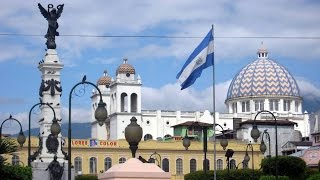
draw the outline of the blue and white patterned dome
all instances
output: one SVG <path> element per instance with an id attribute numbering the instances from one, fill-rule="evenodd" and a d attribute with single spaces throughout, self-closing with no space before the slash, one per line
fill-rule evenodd
<path id="1" fill-rule="evenodd" d="M 229 87 L 226 101 L 230 100 L 234 98 L 239 98 L 257 96 L 289 96 L 300 97 L 298 85 L 293 77 L 285 67 L 276 62 L 272 60 L 268 59 L 268 54 L 266 48 L 262 48 L 258 50 L 258 59 L 244 67 L 233 79 Z"/>

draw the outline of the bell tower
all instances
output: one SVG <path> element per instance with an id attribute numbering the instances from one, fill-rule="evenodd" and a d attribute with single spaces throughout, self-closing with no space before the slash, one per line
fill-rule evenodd
<path id="1" fill-rule="evenodd" d="M 134 67 L 128 63 L 128 59 L 124 58 L 122 64 L 117 68 L 116 75 L 116 79 L 110 86 L 110 102 L 111 106 L 110 119 L 110 135 L 110 139 L 114 140 L 119 139 L 123 139 L 125 138 L 124 134 L 124 130 L 127 125 L 130 124 L 130 120 L 132 116 L 136 117 L 138 121 L 138 125 L 141 121 L 141 87 L 142 85 L 140 76 L 136 74 Z"/>

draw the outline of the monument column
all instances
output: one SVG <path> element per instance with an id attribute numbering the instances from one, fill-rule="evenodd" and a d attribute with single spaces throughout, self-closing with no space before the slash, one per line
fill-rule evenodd
<path id="1" fill-rule="evenodd" d="M 63 65 L 60 61 L 55 49 L 47 49 L 44 59 L 39 65 L 38 68 L 42 73 L 41 78 L 41 84 L 39 89 L 39 93 L 40 99 L 43 103 L 48 103 L 54 108 L 58 122 L 61 120 L 61 105 L 60 100 L 62 93 L 62 88 L 60 80 L 60 72 L 63 67 Z M 51 133 L 50 129 L 52 122 L 53 118 L 53 114 L 51 109 L 47 106 L 41 106 L 42 117 L 39 122 L 40 126 L 40 135 L 42 138 L 42 151 L 40 157 L 44 162 L 51 162 L 56 153 L 59 162 L 64 162 L 63 157 L 64 159 L 61 149 L 61 140 L 62 136 L 59 133 L 58 137 L 54 137 Z"/>
<path id="2" fill-rule="evenodd" d="M 41 81 L 39 91 L 40 101 L 43 103 L 49 103 L 53 108 L 55 110 L 56 118 L 61 126 L 61 102 L 62 88 L 60 80 L 61 72 L 63 65 L 59 59 L 56 49 L 55 37 L 59 36 L 57 19 L 59 18 L 63 10 L 64 5 L 59 5 L 55 8 L 51 3 L 45 9 L 39 2 L 38 4 L 41 13 L 48 22 L 48 29 L 46 34 L 44 37 L 47 39 L 46 43 L 47 49 L 44 58 L 39 63 L 38 68 L 41 73 Z M 40 152 L 37 156 L 35 161 L 31 163 L 32 167 L 32 180 L 42 180 L 46 179 L 55 180 L 64 180 L 68 179 L 68 162 L 67 164 L 68 155 L 62 150 L 62 137 L 61 133 L 56 136 L 51 133 L 51 127 L 53 120 L 53 114 L 51 109 L 47 106 L 41 106 L 41 118 L 39 121 L 40 128 L 39 147 Z M 74 179 L 74 169 L 71 169 L 72 179 Z"/>

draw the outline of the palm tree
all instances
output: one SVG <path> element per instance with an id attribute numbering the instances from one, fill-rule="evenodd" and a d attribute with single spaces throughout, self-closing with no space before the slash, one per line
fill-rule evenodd
<path id="1" fill-rule="evenodd" d="M 6 160 L 2 155 L 3 154 L 7 154 L 11 153 L 16 152 L 18 148 L 17 144 L 14 139 L 8 138 L 1 138 L 0 141 L 0 168 L 4 165 Z"/>

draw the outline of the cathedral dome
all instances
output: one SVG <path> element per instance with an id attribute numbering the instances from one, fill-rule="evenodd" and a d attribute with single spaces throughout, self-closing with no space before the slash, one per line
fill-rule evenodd
<path id="1" fill-rule="evenodd" d="M 108 75 L 107 70 L 105 70 L 104 73 L 104 75 L 98 79 L 97 84 L 97 85 L 101 85 L 110 86 L 111 82 L 112 82 L 112 78 L 109 76 Z"/>
<path id="2" fill-rule="evenodd" d="M 272 60 L 268 59 L 268 53 L 266 48 L 260 48 L 258 51 L 258 59 L 249 64 L 242 69 L 233 79 L 229 87 L 226 101 L 236 98 L 250 97 L 259 96 L 289 96 L 300 97 L 298 85 L 293 77 L 285 67 L 276 62 Z"/>
<path id="3" fill-rule="evenodd" d="M 121 74 L 135 74 L 135 70 L 133 66 L 127 63 L 128 60 L 126 59 L 124 59 L 123 64 L 122 64 L 117 68 L 116 75 Z"/>

